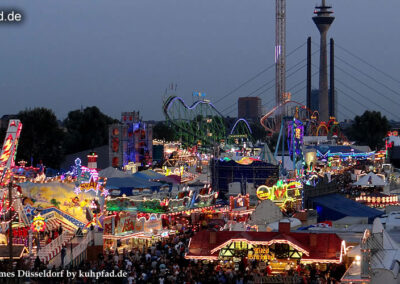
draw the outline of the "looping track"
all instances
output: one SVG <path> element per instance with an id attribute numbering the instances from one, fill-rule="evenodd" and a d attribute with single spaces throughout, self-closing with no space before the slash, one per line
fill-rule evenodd
<path id="1" fill-rule="evenodd" d="M 301 106 L 301 108 L 305 110 L 311 115 L 312 111 L 302 104 L 298 102 L 294 101 L 285 101 L 285 102 L 281 104 L 276 106 L 272 109 L 259 120 L 261 124 L 267 132 L 273 133 L 277 132 L 276 127 L 276 121 L 274 117 L 272 117 L 275 113 L 275 112 L 279 111 L 288 104 L 291 103 Z"/>

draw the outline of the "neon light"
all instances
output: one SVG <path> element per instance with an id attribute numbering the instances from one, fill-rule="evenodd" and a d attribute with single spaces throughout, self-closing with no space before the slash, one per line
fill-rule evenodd
<path id="1" fill-rule="evenodd" d="M 40 213 L 36 216 L 35 216 L 31 225 L 31 229 L 35 232 L 42 232 L 44 231 L 46 227 L 45 218 L 40 215 Z"/>
<path id="2" fill-rule="evenodd" d="M 238 123 L 241 121 L 245 122 L 245 123 L 249 130 L 250 134 L 252 134 L 252 131 L 250 126 L 247 121 L 243 118 L 239 118 L 235 123 L 231 130 L 230 135 L 232 135 Z"/>
<path id="3" fill-rule="evenodd" d="M 294 121 L 289 122 L 288 127 L 287 140 L 289 152 L 290 157 L 291 155 L 292 157 L 294 153 L 302 159 L 302 149 L 304 130 L 304 126 L 302 122 L 296 119 L 292 120 Z"/>
<path id="4" fill-rule="evenodd" d="M 355 152 L 347 153 L 339 152 L 335 153 L 331 153 L 329 149 L 325 154 L 322 154 L 318 149 L 317 151 L 317 157 L 325 158 L 330 157 L 340 156 L 341 158 L 348 157 L 356 157 L 354 158 L 360 157 L 365 158 L 375 154 L 375 151 L 362 153 L 353 153 Z"/>
<path id="5" fill-rule="evenodd" d="M 187 259 L 200 260 L 207 260 L 211 261 L 218 260 L 218 256 L 199 256 L 185 255 L 186 260 Z"/>
<path id="6" fill-rule="evenodd" d="M 302 263 L 333 263 L 338 264 L 342 262 L 340 260 L 330 259 L 311 259 L 303 258 L 299 261 Z"/>
<path id="7" fill-rule="evenodd" d="M 7 137 L 4 142 L 1 152 L 0 159 L 0 168 L 3 172 L 0 178 L 1 183 L 5 177 L 8 170 L 15 166 L 15 157 L 19 139 L 22 128 L 22 123 L 18 120 L 10 120 L 5 137 Z M 5 180 L 5 183 L 7 183 L 9 179 Z"/>
<path id="8" fill-rule="evenodd" d="M 81 183 L 80 185 L 80 189 L 85 192 L 88 192 L 92 190 L 97 193 L 98 191 L 98 183 L 94 181 L 94 179 L 92 175 L 88 183 Z"/>
<path id="9" fill-rule="evenodd" d="M 269 246 L 273 244 L 287 244 L 291 246 L 298 251 L 302 252 L 303 253 L 308 256 L 309 252 L 303 248 L 300 247 L 287 240 L 282 240 L 276 239 L 269 241 L 250 241 L 246 239 L 230 239 L 217 247 L 211 250 L 211 254 L 215 254 L 214 253 L 228 245 L 229 245 L 233 242 L 240 241 L 253 245 L 264 245 Z"/>
<path id="10" fill-rule="evenodd" d="M 301 183 L 296 181 L 288 183 L 283 183 L 283 181 L 279 180 L 275 186 L 269 187 L 265 185 L 262 185 L 257 188 L 256 194 L 259 199 L 262 200 L 270 199 L 271 200 L 280 200 L 284 199 L 285 200 L 289 198 L 288 194 L 288 190 L 290 189 L 294 189 L 295 191 L 295 196 L 299 196 L 300 194 L 301 193 L 297 190 L 302 187 Z"/>
<path id="11" fill-rule="evenodd" d="M 183 105 L 186 108 L 190 110 L 194 109 L 198 104 L 207 104 L 211 106 L 214 110 L 222 116 L 224 115 L 220 114 L 216 108 L 211 102 L 203 100 L 197 101 L 190 106 L 187 106 L 184 101 L 183 98 L 175 96 L 171 98 L 167 105 L 167 111 L 169 110 L 172 105 L 172 103 L 176 100 L 180 101 Z"/>

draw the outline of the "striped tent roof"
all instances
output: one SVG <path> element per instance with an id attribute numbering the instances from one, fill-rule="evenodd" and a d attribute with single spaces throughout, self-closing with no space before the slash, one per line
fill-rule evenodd
<path id="1" fill-rule="evenodd" d="M 47 227 L 49 231 L 53 230 L 57 230 L 60 226 L 61 225 L 64 231 L 65 230 L 66 230 L 72 233 L 73 233 L 78 229 L 73 226 L 66 223 L 57 218 L 52 218 L 47 220 L 46 221 Z"/>

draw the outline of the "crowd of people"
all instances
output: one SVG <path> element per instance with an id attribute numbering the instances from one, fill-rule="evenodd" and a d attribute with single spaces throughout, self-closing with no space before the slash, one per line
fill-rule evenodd
<path id="1" fill-rule="evenodd" d="M 337 283 L 345 271 L 345 267 L 341 265 L 326 266 L 323 272 L 314 265 L 291 267 L 286 270 L 279 276 L 272 276 L 269 265 L 261 269 L 257 261 L 249 262 L 242 261 L 238 263 L 194 260 L 187 260 L 184 256 L 188 249 L 189 241 L 193 233 L 190 229 L 186 231 L 154 244 L 150 247 L 108 251 L 103 254 L 99 254 L 96 261 L 85 261 L 75 267 L 66 266 L 62 269 L 77 272 L 76 279 L 58 278 L 51 279 L 35 278 L 21 278 L 22 283 L 87 283 L 142 284 L 154 283 L 161 284 L 173 284 L 177 283 L 188 284 L 201 284 L 212 283 L 233 284 L 256 283 L 266 283 L 267 279 L 271 279 L 272 283 L 280 283 L 280 279 L 290 279 L 291 283 Z M 117 278 L 102 278 L 96 279 L 79 275 L 79 271 L 106 271 L 125 272 L 125 277 Z M 41 271 L 45 270 L 60 271 L 61 267 L 56 268 L 45 264 L 36 258 L 32 271 Z M 14 270 L 30 269 L 28 261 L 20 260 Z"/>

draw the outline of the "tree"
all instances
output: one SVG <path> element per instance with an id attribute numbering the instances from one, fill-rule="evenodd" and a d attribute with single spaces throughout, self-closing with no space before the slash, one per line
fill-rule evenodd
<path id="1" fill-rule="evenodd" d="M 364 145 L 368 145 L 371 149 L 376 150 L 383 148 L 384 143 L 383 139 L 386 135 L 389 130 L 390 130 L 390 126 L 386 116 L 382 116 L 380 112 L 374 111 L 365 111 L 363 115 L 354 117 L 354 124 L 345 131 L 349 139 L 354 141 L 358 144 Z"/>
<path id="2" fill-rule="evenodd" d="M 32 157 L 34 165 L 42 161 L 45 166 L 53 168 L 58 168 L 63 159 L 63 151 L 62 146 L 64 138 L 64 133 L 61 128 L 60 128 L 55 115 L 52 110 L 44 108 L 34 108 L 33 110 L 29 109 L 19 112 L 18 117 L 21 121 L 23 125 L 19 142 L 19 145 L 17 149 L 17 161 L 22 159 L 28 162 L 29 165 Z"/>
<path id="3" fill-rule="evenodd" d="M 252 135 L 254 140 L 257 141 L 265 142 L 266 141 L 267 133 L 260 123 L 258 122 L 253 122 L 250 126 L 252 131 Z"/>
<path id="4" fill-rule="evenodd" d="M 66 153 L 69 154 L 91 149 L 108 144 L 108 134 L 109 124 L 118 123 L 118 120 L 112 118 L 104 114 L 96 107 L 92 106 L 84 109 L 83 111 L 79 110 L 70 111 L 67 118 L 63 121 L 67 131 L 66 135 L 65 148 Z"/>
<path id="5" fill-rule="evenodd" d="M 176 134 L 175 129 L 171 127 L 164 122 L 158 122 L 153 128 L 153 138 L 168 141 L 174 141 L 176 138 Z"/>

